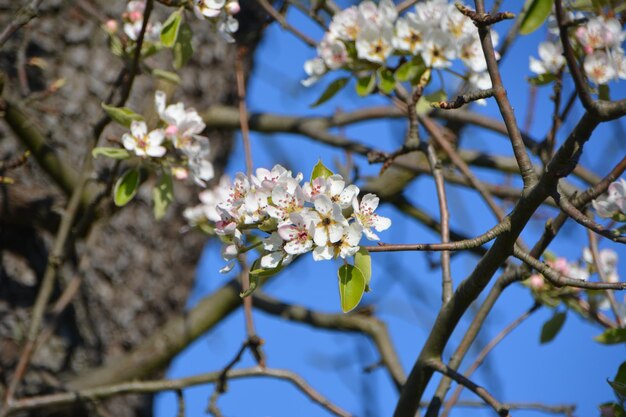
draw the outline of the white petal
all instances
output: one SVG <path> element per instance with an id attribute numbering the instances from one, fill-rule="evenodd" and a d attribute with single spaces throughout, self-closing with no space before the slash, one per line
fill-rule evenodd
<path id="1" fill-rule="evenodd" d="M 329 260 L 333 258 L 333 252 L 331 247 L 327 246 L 317 246 L 313 251 L 313 259 L 316 261 L 325 260 Z"/>

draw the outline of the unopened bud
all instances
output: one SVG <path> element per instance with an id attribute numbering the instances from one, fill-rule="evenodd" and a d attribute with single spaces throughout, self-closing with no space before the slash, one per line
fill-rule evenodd
<path id="1" fill-rule="evenodd" d="M 107 33 L 112 34 L 116 33 L 118 29 L 118 23 L 116 20 L 110 19 L 104 24 L 104 28 Z"/>
<path id="2" fill-rule="evenodd" d="M 226 10 L 228 14 L 233 15 L 237 14 L 240 10 L 240 6 L 238 2 L 239 1 L 229 1 L 225 6 L 225 10 Z"/>

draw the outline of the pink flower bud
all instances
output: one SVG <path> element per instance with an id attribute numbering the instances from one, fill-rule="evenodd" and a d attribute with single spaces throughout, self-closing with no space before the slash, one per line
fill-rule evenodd
<path id="1" fill-rule="evenodd" d="M 544 279 L 541 275 L 537 274 L 534 274 L 530 276 L 530 280 L 529 284 L 532 289 L 535 290 L 540 290 L 544 285 Z"/>
<path id="2" fill-rule="evenodd" d="M 105 30 L 110 34 L 114 34 L 118 29 L 118 22 L 115 20 L 111 19 L 107 21 L 106 22 L 104 25 Z"/>
<path id="3" fill-rule="evenodd" d="M 175 125 L 170 125 L 166 128 L 165 133 L 167 137 L 174 137 L 177 135 L 178 131 L 178 127 Z"/>
<path id="4" fill-rule="evenodd" d="M 178 180 L 183 180 L 187 179 L 189 174 L 187 169 L 182 167 L 175 167 L 173 168 L 172 169 L 172 175 Z"/>
<path id="5" fill-rule="evenodd" d="M 240 10 L 240 6 L 238 2 L 239 1 L 231 1 L 226 4 L 225 8 L 228 14 L 233 15 L 237 14 Z"/>
<path id="6" fill-rule="evenodd" d="M 143 14 L 139 11 L 133 11 L 128 14 L 128 18 L 131 22 L 135 22 L 143 19 Z"/>

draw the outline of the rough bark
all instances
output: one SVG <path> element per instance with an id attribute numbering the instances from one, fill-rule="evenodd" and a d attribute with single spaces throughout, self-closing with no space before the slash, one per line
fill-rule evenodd
<path id="1" fill-rule="evenodd" d="M 205 240 L 200 234 L 183 233 L 182 205 L 176 202 L 162 221 L 155 221 L 152 215 L 150 189 L 145 183 L 135 200 L 121 211 L 115 211 L 106 206 L 93 226 L 70 245 L 52 300 L 56 299 L 72 277 L 79 275 L 83 282 L 51 339 L 35 355 L 16 396 L 61 390 L 59 375 L 79 373 L 83 369 L 103 364 L 115 355 L 133 348 L 169 317 L 183 310 L 193 283 L 195 268 Z M 99 27 L 106 18 L 119 18 L 127 1 L 71 1 L 49 0 L 42 3 L 38 17 L 14 34 L 0 50 L 0 71 L 5 73 L 4 95 L 17 101 L 40 94 L 56 80 L 63 79 L 66 83 L 56 93 L 35 99 L 24 106 L 32 123 L 43 133 L 50 144 L 68 164 L 79 170 L 94 125 L 103 115 L 100 103 L 106 98 L 123 64 L 109 52 L 105 32 Z M 47 261 L 47 255 L 67 196 L 31 158 L 27 164 L 5 174 L 16 181 L 12 185 L 0 185 L 0 359 L 0 394 L 4 394 L 22 349 L 30 318 L 30 314 Z M 234 75 L 235 46 L 225 43 L 208 25 L 189 14 L 196 48 L 192 61 L 179 73 L 184 82 L 178 88 L 169 88 L 174 97 L 199 110 L 218 103 L 236 104 L 236 86 Z M 139 75 L 128 105 L 140 112 L 152 111 L 154 90 L 165 86 L 145 75 Z M 114 416 L 151 415 L 150 398 L 128 397 L 108 401 L 102 406 Z M 252 53 L 260 37 L 263 17 L 252 5 L 243 3 L 240 31 Z M 231 135 L 218 132 L 208 132 L 218 177 L 224 167 L 231 149 Z M 0 160 L 11 160 L 25 150 L 6 123 L 0 123 Z M 30 1 L 13 2 L 0 1 L 0 25 L 5 26 L 17 9 Z M 97 181 L 107 181 L 113 164 L 99 159 L 96 163 Z M 168 70 L 171 59 L 170 51 L 164 51 L 147 63 Z M 104 133 L 99 144 L 107 146 L 107 140 L 118 138 L 124 130 L 111 124 Z M 194 201 L 194 187 L 177 187 L 177 202 Z M 163 20 L 171 10 L 157 4 L 155 14 Z M 85 415 L 93 414 L 93 410 L 83 410 Z"/>

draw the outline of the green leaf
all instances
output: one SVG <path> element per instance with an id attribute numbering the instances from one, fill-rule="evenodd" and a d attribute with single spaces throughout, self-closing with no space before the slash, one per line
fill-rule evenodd
<path id="1" fill-rule="evenodd" d="M 622 405 L 612 402 L 608 402 L 600 405 L 599 407 L 600 413 L 600 417 L 626 417 L 626 411 Z"/>
<path id="2" fill-rule="evenodd" d="M 181 69 L 189 60 L 193 54 L 192 39 L 192 31 L 190 27 L 187 23 L 182 23 L 179 29 L 177 38 L 175 43 L 173 47 L 173 54 L 174 56 L 173 65 L 176 70 Z"/>
<path id="3" fill-rule="evenodd" d="M 437 103 L 447 100 L 447 93 L 443 90 L 438 90 L 437 92 L 427 95 L 421 96 L 416 105 L 416 110 L 419 115 L 424 115 L 428 113 L 432 110 L 432 103 Z"/>
<path id="4" fill-rule="evenodd" d="M 530 34 L 541 26 L 546 20 L 550 14 L 554 0 L 527 0 L 524 8 L 526 12 L 522 19 L 519 32 L 520 34 L 525 35 Z"/>
<path id="5" fill-rule="evenodd" d="M 371 256 L 368 250 L 364 247 L 360 247 L 358 251 L 354 256 L 354 266 L 359 269 L 362 273 L 365 281 L 365 292 L 370 292 L 371 270 Z"/>
<path id="6" fill-rule="evenodd" d="M 626 383 L 615 381 L 606 380 L 613 389 L 616 396 L 618 400 L 622 405 L 625 403 L 626 399 Z"/>
<path id="7" fill-rule="evenodd" d="M 179 75 L 176 73 L 159 69 L 153 69 L 151 74 L 157 78 L 158 78 L 174 84 L 180 84 L 182 81 Z"/>
<path id="8" fill-rule="evenodd" d="M 396 80 L 400 82 L 404 82 L 412 80 L 418 78 L 425 69 L 425 66 L 415 60 L 410 60 L 399 66 L 395 72 L 395 76 Z"/>
<path id="9" fill-rule="evenodd" d="M 379 90 L 385 94 L 390 94 L 395 88 L 396 81 L 394 75 L 392 71 L 386 68 L 381 68 L 378 72 L 378 84 Z"/>
<path id="10" fill-rule="evenodd" d="M 164 172 L 161 176 L 158 183 L 153 189 L 154 215 L 157 220 L 161 219 L 165 214 L 169 205 L 173 200 L 173 183 L 171 174 Z"/>
<path id="11" fill-rule="evenodd" d="M 113 55 L 120 57 L 124 55 L 124 50 L 123 46 L 119 37 L 114 35 L 111 35 L 109 43 L 109 47 Z"/>
<path id="12" fill-rule="evenodd" d="M 548 343 L 554 339 L 562 328 L 564 324 L 566 317 L 566 312 L 556 312 L 551 319 L 544 323 L 541 331 L 540 342 L 542 344 Z"/>
<path id="13" fill-rule="evenodd" d="M 131 122 L 134 121 L 142 121 L 143 117 L 132 110 L 126 107 L 115 107 L 102 103 L 101 106 L 111 118 L 115 122 L 127 128 L 130 128 Z"/>
<path id="14" fill-rule="evenodd" d="M 333 172 L 329 169 L 322 163 L 321 159 L 319 159 L 315 166 L 313 168 L 310 179 L 311 182 L 315 179 L 319 177 L 327 178 L 333 175 Z"/>
<path id="15" fill-rule="evenodd" d="M 180 25 L 182 20 L 182 16 L 183 8 L 181 7 L 170 15 L 164 23 L 160 35 L 161 43 L 167 47 L 172 47 L 176 41 L 178 36 Z"/>
<path id="16" fill-rule="evenodd" d="M 97 147 L 92 150 L 92 155 L 95 159 L 100 155 L 110 158 L 115 159 L 126 159 L 130 157 L 130 153 L 126 149 L 110 147 Z"/>
<path id="17" fill-rule="evenodd" d="M 626 328 L 620 328 L 618 329 L 609 329 L 594 338 L 598 342 L 604 344 L 615 344 L 622 343 L 626 342 Z"/>
<path id="18" fill-rule="evenodd" d="M 309 107 L 316 107 L 329 100 L 337 94 L 341 89 L 345 87 L 349 80 L 349 77 L 342 77 L 333 81 L 326 89 L 318 99 L 315 103 L 314 103 Z"/>
<path id="19" fill-rule="evenodd" d="M 356 83 L 356 91 L 359 96 L 363 97 L 368 95 L 372 93 L 376 85 L 376 78 L 374 73 L 369 74 L 369 75 L 359 78 Z"/>
<path id="20" fill-rule="evenodd" d="M 549 84 L 556 80 L 556 76 L 553 74 L 549 73 L 545 73 L 539 75 L 535 77 L 529 78 L 528 80 L 531 85 L 537 86 L 541 86 Z"/>
<path id="21" fill-rule="evenodd" d="M 140 174 L 138 169 L 132 169 L 125 172 L 117 181 L 114 188 L 114 202 L 118 207 L 122 207 L 132 200 L 138 190 L 140 181 Z"/>
<path id="22" fill-rule="evenodd" d="M 340 300 L 342 310 L 345 314 L 355 308 L 359 303 L 365 290 L 365 280 L 361 271 L 352 265 L 346 264 L 340 267 L 338 271 Z"/>

